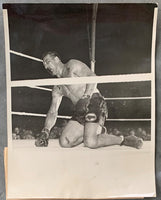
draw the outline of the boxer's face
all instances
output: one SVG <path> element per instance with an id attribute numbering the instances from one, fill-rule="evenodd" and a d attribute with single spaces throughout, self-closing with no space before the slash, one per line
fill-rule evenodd
<path id="1" fill-rule="evenodd" d="M 55 59 L 49 55 L 46 55 L 43 60 L 43 63 L 45 68 L 50 74 L 55 75 L 56 75 L 56 65 L 57 67 Z"/>

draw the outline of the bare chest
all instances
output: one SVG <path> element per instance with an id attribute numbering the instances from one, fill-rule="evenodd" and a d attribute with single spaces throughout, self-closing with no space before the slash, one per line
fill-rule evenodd
<path id="1" fill-rule="evenodd" d="M 76 104 L 79 99 L 81 98 L 84 93 L 86 88 L 86 84 L 77 84 L 73 85 L 64 85 L 60 86 L 62 87 L 62 92 L 63 96 L 65 96 L 69 98 L 74 103 L 72 104 Z M 65 76 L 63 77 L 77 77 L 79 76 L 75 73 L 74 72 L 72 69 L 72 66 L 71 68 L 69 64 L 66 68 L 66 70 L 65 70 L 63 75 Z"/>
<path id="2" fill-rule="evenodd" d="M 77 84 L 75 85 L 63 85 L 61 86 L 62 90 L 62 91 L 63 96 L 65 96 L 69 98 L 74 103 L 72 104 L 76 104 L 79 99 L 81 98 L 85 91 L 86 87 L 86 85 L 84 84 Z"/>

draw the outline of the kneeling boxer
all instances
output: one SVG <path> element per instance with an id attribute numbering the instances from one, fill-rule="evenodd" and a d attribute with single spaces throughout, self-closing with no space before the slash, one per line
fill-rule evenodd
<path id="1" fill-rule="evenodd" d="M 49 135 L 51 129 L 55 124 L 57 117 L 58 109 L 60 105 L 63 95 L 67 97 L 74 103 L 75 109 L 74 114 L 65 127 L 59 139 L 59 142 L 61 146 L 66 148 L 73 147 L 83 142 L 86 147 L 93 148 L 97 148 L 112 145 L 123 145 L 131 146 L 137 148 L 141 148 L 143 143 L 141 139 L 136 137 L 123 139 L 123 137 L 111 135 L 108 135 L 104 126 L 105 121 L 107 117 L 107 108 L 106 103 L 104 99 L 96 87 L 96 84 L 78 84 L 74 85 L 68 85 L 54 86 L 52 92 L 52 98 L 51 105 L 46 118 L 44 126 L 41 133 L 39 137 L 34 144 L 37 146 L 48 146 Z M 96 76 L 95 73 L 90 70 L 87 65 L 78 60 L 72 59 L 65 63 L 62 62 L 59 56 L 56 52 L 49 52 L 43 56 L 43 63 L 46 70 L 53 76 L 57 76 L 58 78 L 73 77 L 79 77 Z"/>

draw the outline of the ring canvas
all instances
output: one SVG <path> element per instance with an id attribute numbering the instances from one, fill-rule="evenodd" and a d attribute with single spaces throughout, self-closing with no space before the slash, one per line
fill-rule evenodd
<path id="1" fill-rule="evenodd" d="M 92 24 L 93 3 L 78 4 L 67 3 L 47 4 L 3 4 L 3 13 L 5 37 L 6 63 L 7 95 L 8 156 L 7 183 L 7 199 L 55 199 L 59 198 L 68 199 L 103 199 L 156 197 L 155 181 L 155 49 L 157 14 L 157 4 L 126 4 L 122 3 L 118 4 L 98 3 L 95 21 L 95 33 Z M 63 129 L 72 117 L 73 104 L 69 98 L 63 96 L 58 112 L 57 121 L 51 132 L 48 147 L 35 147 L 35 142 L 44 125 L 51 102 L 53 86 L 65 87 L 70 85 L 95 84 L 106 101 L 108 112 L 108 116 L 104 125 L 109 135 L 121 136 L 135 135 L 143 139 L 143 147 L 139 149 L 127 146 L 113 145 L 93 149 L 88 147 L 83 143 L 71 148 L 65 148 L 61 147 L 59 139 Z M 82 77 L 53 77 L 44 69 L 43 54 L 52 50 L 57 51 L 65 64 L 72 58 L 80 61 L 96 74 L 96 76 Z M 91 45 L 94 40 L 96 45 Z"/>

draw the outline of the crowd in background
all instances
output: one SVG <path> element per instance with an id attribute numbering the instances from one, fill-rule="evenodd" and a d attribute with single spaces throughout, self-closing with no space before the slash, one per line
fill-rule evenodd
<path id="1" fill-rule="evenodd" d="M 107 134 L 115 135 L 118 136 L 122 135 L 125 136 L 134 135 L 141 138 L 145 141 L 147 141 L 151 140 L 151 132 L 150 127 L 146 128 L 142 127 L 130 127 L 132 126 L 124 128 L 122 127 L 106 127 L 107 129 Z M 37 130 L 27 130 L 23 128 L 19 127 L 15 127 L 13 130 L 12 137 L 14 140 L 21 139 L 36 139 L 39 135 L 39 131 Z M 63 122 L 58 126 L 54 126 L 51 131 L 50 135 L 50 139 L 58 139 L 60 136 L 63 130 L 63 129 L 67 123 L 67 120 L 63 120 Z"/>

